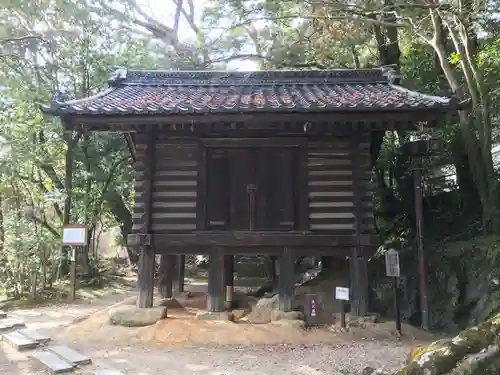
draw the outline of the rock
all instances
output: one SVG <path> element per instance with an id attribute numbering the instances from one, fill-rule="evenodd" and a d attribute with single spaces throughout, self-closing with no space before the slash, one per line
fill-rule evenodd
<path id="1" fill-rule="evenodd" d="M 155 304 L 155 305 L 168 308 L 168 309 L 181 308 L 182 308 L 182 306 L 178 301 L 176 298 L 165 298 L 158 300 Z"/>
<path id="2" fill-rule="evenodd" d="M 498 345 L 492 345 L 487 348 L 482 350 L 480 353 L 472 355 L 467 357 L 454 372 L 454 374 L 459 375 L 496 375 L 499 373 L 500 365 L 500 349 Z"/>
<path id="3" fill-rule="evenodd" d="M 196 319 L 201 320 L 207 320 L 228 321 L 234 321 L 234 317 L 232 313 L 228 312 L 215 312 L 203 311 L 199 311 L 196 315 Z"/>
<path id="4" fill-rule="evenodd" d="M 361 375 L 388 375 L 388 373 L 384 372 L 385 371 L 375 369 L 370 367 L 366 367 L 358 374 Z"/>
<path id="5" fill-rule="evenodd" d="M 480 325 L 465 330 L 450 340 L 439 340 L 431 344 L 417 347 L 412 350 L 408 358 L 406 367 L 400 370 L 398 374 L 411 375 L 418 375 L 422 374 L 431 375 L 439 375 L 448 373 L 455 369 L 458 371 L 469 371 L 462 374 L 475 375 L 474 368 L 486 368 L 498 360 L 499 355 L 495 353 L 491 350 L 488 355 L 470 357 L 469 370 L 467 370 L 467 364 L 460 362 L 468 355 L 480 353 L 494 344 L 500 331 L 500 314 L 494 318 Z M 456 369 L 458 363 L 465 366 L 462 370 Z M 463 373 L 456 372 L 458 375 Z"/>
<path id="6" fill-rule="evenodd" d="M 250 296 L 260 298 L 264 296 L 269 293 L 272 293 L 274 289 L 274 286 L 272 282 L 268 282 L 259 287 L 255 292 L 251 292 L 246 295 Z"/>
<path id="7" fill-rule="evenodd" d="M 303 316 L 302 312 L 296 311 L 285 312 L 277 310 L 271 310 L 270 319 L 271 321 L 286 320 L 303 320 Z"/>
<path id="8" fill-rule="evenodd" d="M 379 315 L 377 314 L 371 314 L 364 316 L 355 316 L 350 314 L 346 314 L 346 322 L 349 327 L 365 328 L 369 325 L 374 325 L 379 319 Z M 338 318 L 338 322 L 340 323 L 340 315 Z"/>
<path id="9" fill-rule="evenodd" d="M 239 320 L 243 318 L 248 314 L 248 310 L 244 309 L 234 309 L 233 311 L 232 309 L 233 318 L 234 316 L 234 321 L 235 321 Z"/>
<path id="10" fill-rule="evenodd" d="M 277 321 L 273 321 L 272 324 L 278 326 L 288 327 L 296 329 L 304 329 L 306 324 L 305 323 L 303 320 L 275 320 Z"/>
<path id="11" fill-rule="evenodd" d="M 297 278 L 296 282 L 300 284 L 301 284 L 305 283 L 314 279 L 318 276 L 321 271 L 321 268 L 314 268 L 306 270 L 303 274 L 300 274 Z"/>
<path id="12" fill-rule="evenodd" d="M 358 374 L 361 375 L 387 375 L 389 374 L 381 370 L 377 370 L 371 367 L 366 367 Z"/>
<path id="13" fill-rule="evenodd" d="M 109 320 L 111 324 L 130 327 L 139 327 L 152 325 L 162 319 L 166 318 L 167 314 L 167 307 L 142 308 L 138 308 L 134 306 L 122 306 L 109 310 Z"/>
<path id="14" fill-rule="evenodd" d="M 174 298 L 178 299 L 179 300 L 183 300 L 188 299 L 192 297 L 192 293 L 188 291 L 179 292 L 175 291 L 174 292 Z"/>
<path id="15" fill-rule="evenodd" d="M 279 296 L 277 294 L 270 298 L 261 298 L 257 303 L 254 308 L 247 316 L 247 320 L 251 323 L 267 323 L 271 322 L 271 314 L 273 310 L 277 310 L 279 306 Z"/>
<path id="16" fill-rule="evenodd" d="M 279 301 L 279 295 L 277 294 L 270 298 L 260 298 L 256 305 L 256 309 L 267 309 L 271 310 L 274 309 L 278 309 Z"/>
<path id="17" fill-rule="evenodd" d="M 375 369 L 371 367 L 367 367 L 363 369 L 359 374 L 360 375 L 371 375 L 375 373 L 376 369 Z"/>
<path id="18" fill-rule="evenodd" d="M 262 308 L 259 308 L 252 310 L 244 319 L 250 323 L 258 324 L 269 323 L 271 322 L 271 311 L 273 310 Z"/>

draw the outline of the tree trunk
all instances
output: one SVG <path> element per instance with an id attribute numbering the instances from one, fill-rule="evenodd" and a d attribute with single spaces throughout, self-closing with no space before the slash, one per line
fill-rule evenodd
<path id="1" fill-rule="evenodd" d="M 66 194 L 64 205 L 63 224 L 69 224 L 71 220 L 72 193 L 73 181 L 73 155 L 75 147 L 79 137 L 73 138 L 73 133 L 68 133 L 66 136 L 67 148 L 66 152 L 65 175 L 65 181 L 64 185 Z M 62 277 L 67 275 L 69 271 L 68 254 L 68 249 L 62 245 L 60 260 L 58 270 L 58 276 Z"/>
<path id="2" fill-rule="evenodd" d="M 116 221 L 120 223 L 120 230 L 123 240 L 126 244 L 128 234 L 130 234 L 132 230 L 133 223 L 131 214 L 129 210 L 125 204 L 121 195 L 114 189 L 110 189 L 104 193 L 104 200 L 108 206 Z M 139 258 L 138 254 L 132 251 L 132 249 L 127 246 L 127 250 L 130 262 L 133 264 L 137 264 Z"/>
<path id="3" fill-rule="evenodd" d="M 459 119 L 460 129 L 466 150 L 471 171 L 481 204 L 483 228 L 488 232 L 498 232 L 499 228 L 498 206 L 499 202 L 497 191 L 498 182 L 494 175 L 491 151 L 491 115 L 489 111 L 488 97 L 484 92 L 484 87 L 482 83 L 482 78 L 477 70 L 471 56 L 471 52 L 468 48 L 469 41 L 459 38 L 456 31 L 450 25 L 446 24 L 455 46 L 456 52 L 462 56 L 461 63 L 462 70 L 466 78 L 467 86 L 462 87 L 458 78 L 448 59 L 448 54 L 443 43 L 442 30 L 443 22 L 434 8 L 429 11 L 434 30 L 434 37 L 429 42 L 435 51 L 449 85 L 456 96 L 461 100 L 465 100 L 467 91 L 474 102 L 472 110 L 463 110 L 459 112 Z M 476 135 L 476 125 L 478 130 Z"/>

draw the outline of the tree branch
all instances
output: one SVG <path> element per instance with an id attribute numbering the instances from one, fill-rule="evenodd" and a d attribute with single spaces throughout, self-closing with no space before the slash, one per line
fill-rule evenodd
<path id="1" fill-rule="evenodd" d="M 235 54 L 235 55 L 213 59 L 204 64 L 204 68 L 206 68 L 210 65 L 216 63 L 226 63 L 231 61 L 243 59 L 252 60 L 265 60 L 272 63 L 278 67 L 287 68 L 307 68 L 314 67 L 320 69 L 328 69 L 325 66 L 316 62 L 306 63 L 293 64 L 281 63 L 276 62 L 273 58 L 268 57 L 264 55 L 254 54 Z"/>
<path id="2" fill-rule="evenodd" d="M 60 233 L 47 222 L 46 219 L 43 219 L 36 216 L 32 213 L 27 214 L 28 218 L 37 223 L 38 223 L 48 230 L 54 237 L 59 238 L 60 238 Z"/>
<path id="3" fill-rule="evenodd" d="M 28 40 L 35 39 L 43 41 L 45 40 L 40 36 L 42 35 L 24 35 L 26 36 L 12 37 L 11 37 L 0 39 L 0 44 L 5 44 L 13 42 L 18 42 Z"/>
<path id="4" fill-rule="evenodd" d="M 297 19 L 309 20 L 313 20 L 342 21 L 348 21 L 364 23 L 370 25 L 378 25 L 388 27 L 408 27 L 408 24 L 396 22 L 396 23 L 387 22 L 367 17 L 367 16 L 348 15 L 338 16 L 323 16 L 305 15 L 295 14 L 297 15 L 292 15 L 276 17 L 265 17 L 253 18 L 233 25 L 228 28 L 222 29 L 226 32 L 251 24 L 255 22 L 266 21 L 281 21 Z M 211 30 L 215 30 L 213 27 Z"/>

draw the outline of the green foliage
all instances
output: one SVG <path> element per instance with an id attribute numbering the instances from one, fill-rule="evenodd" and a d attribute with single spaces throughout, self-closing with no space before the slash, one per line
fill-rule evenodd
<path id="1" fill-rule="evenodd" d="M 0 53 L 0 82 L 3 98 L 0 102 L 0 138 L 1 142 L 0 165 L 0 235 L 3 239 L 0 248 L 0 284 L 5 285 L 4 292 L 9 295 L 20 295 L 28 293 L 33 285 L 44 288 L 63 275 L 59 266 L 66 253 L 60 251 L 60 236 L 67 196 L 65 185 L 65 161 L 69 144 L 59 121 L 44 117 L 37 103 L 50 103 L 54 94 L 59 91 L 69 98 L 79 98 L 95 94 L 104 88 L 108 76 L 116 67 L 155 68 L 156 57 L 147 50 L 147 41 L 128 34 L 117 35 L 114 29 L 103 27 L 102 21 L 92 16 L 85 4 L 62 0 L 54 2 L 8 2 L 0 7 L 1 13 L 11 16 L 3 21 L 5 26 L 16 31 L 14 35 L 37 36 L 20 42 L 14 41 L 1 44 L 4 53 Z M 131 220 L 129 210 L 132 203 L 132 169 L 129 151 L 123 136 L 110 134 L 85 134 L 77 134 L 76 147 L 72 150 L 74 162 L 72 174 L 73 185 L 70 221 L 85 224 L 90 228 L 91 240 L 81 259 L 81 266 L 94 276 L 98 233 Z M 35 282 L 32 278 L 33 274 L 38 276 Z"/>

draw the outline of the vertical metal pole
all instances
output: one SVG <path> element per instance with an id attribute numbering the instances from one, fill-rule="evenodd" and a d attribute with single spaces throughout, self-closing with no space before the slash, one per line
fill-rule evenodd
<path id="1" fill-rule="evenodd" d="M 426 271 L 423 244 L 423 210 L 422 203 L 423 205 L 422 190 L 422 174 L 420 160 L 413 171 L 414 177 L 414 194 L 415 204 L 416 226 L 416 236 L 420 283 L 420 303 L 421 311 L 422 327 L 425 331 L 429 329 L 428 301 L 427 294 L 427 288 Z"/>
<path id="2" fill-rule="evenodd" d="M 346 312 L 345 304 L 346 304 L 344 300 L 341 300 L 341 317 L 340 315 L 341 321 L 341 328 L 345 329 L 346 327 Z"/>
<path id="3" fill-rule="evenodd" d="M 71 256 L 70 280 L 71 285 L 70 288 L 71 288 L 70 293 L 70 302 L 74 302 L 76 298 L 76 269 L 77 251 L 77 247 L 71 247 L 70 250 L 72 255 Z"/>
<path id="4" fill-rule="evenodd" d="M 396 319 L 396 328 L 397 332 L 401 335 L 402 331 L 401 324 L 401 316 L 400 312 L 399 295 L 398 279 L 397 277 L 393 277 L 393 285 L 394 299 L 394 303 Z"/>

